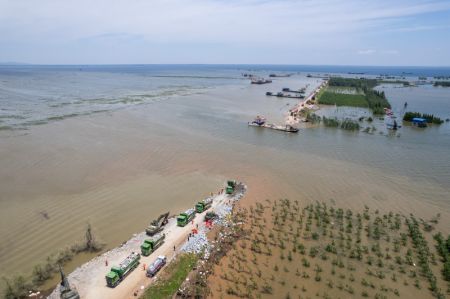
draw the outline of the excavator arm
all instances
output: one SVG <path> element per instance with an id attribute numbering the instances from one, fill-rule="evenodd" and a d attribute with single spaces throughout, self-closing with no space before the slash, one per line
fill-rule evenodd
<path id="1" fill-rule="evenodd" d="M 160 215 L 157 219 L 152 221 L 149 227 L 147 227 L 146 231 L 147 235 L 152 236 L 157 233 L 161 231 L 162 231 L 164 224 L 165 226 L 168 222 L 169 212 Z"/>
<path id="2" fill-rule="evenodd" d="M 168 223 L 168 220 L 169 212 L 162 214 L 155 220 L 150 224 L 157 227 L 160 227 Z"/>

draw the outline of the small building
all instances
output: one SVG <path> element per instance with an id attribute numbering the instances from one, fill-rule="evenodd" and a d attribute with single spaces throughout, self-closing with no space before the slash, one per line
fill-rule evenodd
<path id="1" fill-rule="evenodd" d="M 412 121 L 413 125 L 416 125 L 418 127 L 427 127 L 427 120 L 424 118 L 413 118 Z"/>

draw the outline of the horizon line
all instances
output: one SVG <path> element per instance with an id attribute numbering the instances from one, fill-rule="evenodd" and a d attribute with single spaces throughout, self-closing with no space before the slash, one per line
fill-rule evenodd
<path id="1" fill-rule="evenodd" d="M 74 63 L 76 64 L 69 63 L 65 64 L 53 63 L 37 63 L 15 62 L 0 62 L 0 66 L 124 66 L 128 65 L 133 66 L 158 65 L 175 65 L 196 66 L 194 65 L 203 66 L 213 65 L 224 66 L 240 66 L 238 65 L 247 66 L 323 66 L 346 67 L 375 67 L 398 68 L 402 67 L 409 68 L 450 68 L 450 65 L 441 66 L 429 65 L 369 65 L 347 64 L 284 64 L 262 63 L 96 63 Z"/>

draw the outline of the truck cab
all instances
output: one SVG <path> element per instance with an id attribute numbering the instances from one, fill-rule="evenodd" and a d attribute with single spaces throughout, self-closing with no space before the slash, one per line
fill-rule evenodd
<path id="1" fill-rule="evenodd" d="M 232 194 L 234 192 L 236 185 L 236 181 L 232 180 L 228 180 L 230 181 L 227 181 L 226 194 Z"/>
<path id="2" fill-rule="evenodd" d="M 203 202 L 198 202 L 195 207 L 197 213 L 202 213 L 204 210 L 204 206 Z"/>
<path id="3" fill-rule="evenodd" d="M 118 285 L 121 279 L 120 274 L 119 276 L 120 270 L 118 267 L 112 267 L 110 272 L 106 275 L 106 281 L 108 286 L 113 288 Z"/>
<path id="4" fill-rule="evenodd" d="M 165 235 L 166 234 L 160 234 L 155 236 L 151 239 L 146 239 L 142 244 L 140 248 L 141 248 L 141 254 L 145 256 L 148 256 L 160 246 L 164 243 Z"/>
<path id="5" fill-rule="evenodd" d="M 146 275 L 149 277 L 151 277 L 155 276 L 160 269 L 166 264 L 166 257 L 164 256 L 159 256 L 152 264 L 151 263 L 147 269 Z"/>
<path id="6" fill-rule="evenodd" d="M 113 288 L 119 284 L 121 280 L 122 280 L 133 270 L 139 265 L 140 255 L 139 253 L 133 252 L 125 258 L 120 264 L 119 266 L 115 266 L 111 267 L 111 270 L 107 274 L 105 277 L 107 285 L 108 286 Z"/>
<path id="7" fill-rule="evenodd" d="M 177 218 L 177 225 L 181 227 L 183 227 L 189 223 L 195 216 L 195 209 L 190 209 L 180 214 Z"/>
<path id="8" fill-rule="evenodd" d="M 187 217 L 188 216 L 183 213 L 181 214 L 177 217 L 177 225 L 181 227 L 185 226 L 188 222 Z"/>
<path id="9" fill-rule="evenodd" d="M 201 213 L 208 209 L 212 206 L 212 203 L 213 199 L 211 198 L 206 198 L 205 200 L 201 201 L 196 204 L 195 209 L 197 213 Z"/>
<path id="10" fill-rule="evenodd" d="M 141 253 L 143 256 L 147 256 L 150 255 L 153 250 L 153 245 L 151 241 L 152 240 L 144 240 L 143 244 L 141 246 Z"/>

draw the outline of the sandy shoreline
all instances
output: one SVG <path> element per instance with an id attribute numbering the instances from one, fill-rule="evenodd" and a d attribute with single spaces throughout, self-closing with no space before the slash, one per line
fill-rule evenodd
<path id="1" fill-rule="evenodd" d="M 308 95 L 305 99 L 301 101 L 292 108 L 291 108 L 286 116 L 285 121 L 286 124 L 288 124 L 292 125 L 300 123 L 302 120 L 300 116 L 300 114 L 306 110 L 317 110 L 318 108 L 317 104 L 313 101 L 315 97 L 322 89 L 323 88 L 327 86 L 328 82 L 329 81 L 324 81 Z"/>
<path id="2" fill-rule="evenodd" d="M 141 295 L 143 293 L 142 288 L 148 286 L 158 279 L 158 275 L 151 279 L 146 277 L 143 267 L 144 264 L 148 265 L 154 261 L 158 255 L 165 255 L 170 263 L 180 252 L 189 251 L 187 248 L 189 244 L 186 240 L 188 235 L 193 229 L 197 227 L 201 230 L 206 230 L 203 220 L 205 212 L 196 215 L 195 219 L 189 224 L 184 227 L 178 227 L 176 221 L 176 217 L 170 218 L 163 231 L 166 234 L 165 243 L 149 256 L 141 256 L 140 265 L 125 278 L 119 285 L 114 288 L 110 288 L 106 286 L 105 277 L 111 266 L 119 263 L 129 254 L 133 251 L 140 252 L 140 246 L 144 239 L 148 238 L 144 231 L 134 236 L 124 244 L 105 253 L 80 266 L 74 271 L 68 275 L 69 282 L 79 293 L 81 298 L 92 299 L 104 298 L 113 299 L 120 299 L 132 297 L 135 294 Z M 246 186 L 240 184 L 232 195 L 222 193 L 215 195 L 212 207 L 209 210 L 215 211 L 222 220 L 230 212 L 234 202 L 240 199 L 246 190 Z M 59 299 L 59 290 L 58 286 L 48 298 L 53 299 Z M 108 261 L 108 266 L 105 265 L 105 261 Z"/>

